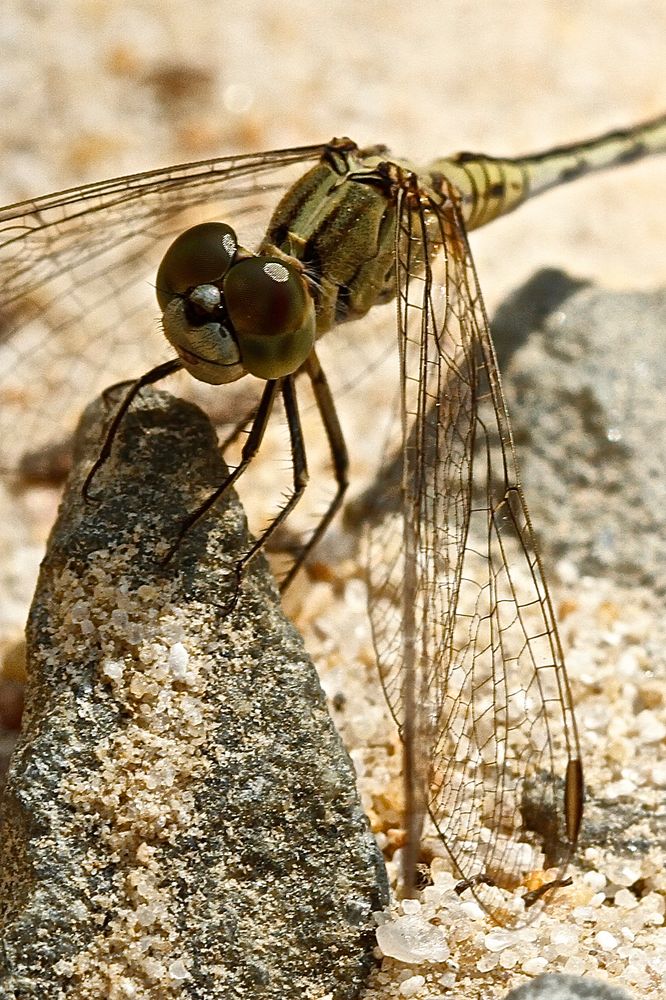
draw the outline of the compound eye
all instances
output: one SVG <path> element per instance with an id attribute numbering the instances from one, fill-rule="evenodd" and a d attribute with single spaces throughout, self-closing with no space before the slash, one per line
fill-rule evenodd
<path id="1" fill-rule="evenodd" d="M 308 356 L 314 343 L 315 331 L 314 303 L 303 275 L 294 267 L 275 257 L 255 257 L 239 260 L 228 272 L 222 285 L 228 314 L 238 342 L 242 363 L 246 371 L 261 378 L 274 379 L 294 372 Z"/>
<path id="2" fill-rule="evenodd" d="M 223 223 L 210 222 L 195 226 L 180 234 L 168 248 L 158 269 L 156 281 L 157 298 L 162 312 L 174 297 L 182 296 L 196 286 L 219 283 L 227 272 L 236 254 L 238 247 L 236 235 L 230 227 Z"/>

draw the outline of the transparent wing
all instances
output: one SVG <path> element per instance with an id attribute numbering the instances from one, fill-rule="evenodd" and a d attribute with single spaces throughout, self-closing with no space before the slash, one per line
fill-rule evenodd
<path id="1" fill-rule="evenodd" d="M 0 472 L 13 471 L 26 450 L 37 450 L 67 435 L 85 403 L 112 381 L 135 377 L 172 354 L 161 333 L 154 287 L 155 274 L 166 244 L 184 227 L 208 219 L 221 219 L 236 227 L 240 241 L 251 249 L 261 238 L 271 211 L 286 188 L 324 149 L 320 146 L 268 153 L 216 159 L 102 182 L 19 204 L 0 211 Z"/>
<path id="2" fill-rule="evenodd" d="M 566 866 L 576 838 L 582 786 L 575 722 L 555 621 L 517 473 L 511 435 L 486 317 L 463 225 L 451 200 L 437 204 L 421 191 L 404 190 L 396 243 L 402 393 L 399 424 L 401 471 L 392 510 L 371 533 L 369 578 L 371 619 L 383 685 L 404 743 L 407 842 L 404 879 L 407 891 L 413 888 L 418 839 L 426 812 L 431 815 L 457 871 L 499 923 L 518 925 L 533 914 L 498 888 L 514 890 L 530 870 Z"/>

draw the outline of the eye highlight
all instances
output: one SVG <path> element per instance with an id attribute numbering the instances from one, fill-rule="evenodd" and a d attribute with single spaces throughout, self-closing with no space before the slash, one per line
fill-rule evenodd
<path id="1" fill-rule="evenodd" d="M 220 283 L 232 264 L 238 249 L 237 237 L 232 228 L 225 223 L 211 222 L 197 225 L 180 234 L 167 249 L 157 272 L 156 289 L 158 302 L 163 312 L 174 297 L 183 296 L 191 289 L 201 285 Z"/>
<path id="2" fill-rule="evenodd" d="M 285 266 L 281 262 L 269 260 L 263 266 L 263 271 L 268 277 L 277 282 L 287 282 L 289 279 L 289 272 Z"/>
<path id="3" fill-rule="evenodd" d="M 296 268 L 278 258 L 266 257 L 254 257 L 238 261 L 228 272 L 224 280 L 223 289 L 227 312 L 238 341 L 241 357 L 245 370 L 261 378 L 278 378 L 293 372 L 303 363 L 313 346 L 315 333 L 314 304 L 304 277 Z"/>
<path id="4" fill-rule="evenodd" d="M 256 257 L 240 261 L 229 272 L 224 283 L 224 295 L 228 311 L 236 333 L 240 336 L 246 333 L 261 333 L 267 336 L 276 336 L 299 324 L 307 295 L 300 274 L 277 259 Z"/>

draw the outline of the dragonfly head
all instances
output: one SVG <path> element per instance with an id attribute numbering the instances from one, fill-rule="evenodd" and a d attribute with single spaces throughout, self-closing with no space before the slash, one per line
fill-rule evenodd
<path id="1" fill-rule="evenodd" d="M 270 256 L 254 256 L 241 248 L 232 229 L 224 223 L 204 223 L 185 230 L 168 248 L 157 272 L 157 298 L 163 314 L 164 332 L 193 376 L 205 382 L 220 384 L 233 381 L 248 373 L 264 379 L 276 379 L 295 372 L 309 355 L 315 340 L 315 307 L 306 279 L 297 262 Z"/>

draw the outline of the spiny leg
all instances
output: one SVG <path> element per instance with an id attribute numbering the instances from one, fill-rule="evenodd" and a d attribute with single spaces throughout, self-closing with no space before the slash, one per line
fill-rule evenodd
<path id="1" fill-rule="evenodd" d="M 293 374 L 282 379 L 281 389 L 290 438 L 291 445 L 293 476 L 293 491 L 287 502 L 259 537 L 255 541 L 249 551 L 238 564 L 236 570 L 239 583 L 244 568 L 256 554 L 267 542 L 276 530 L 288 517 L 300 499 L 308 482 L 308 473 L 305 447 L 298 408 Z M 285 589 L 283 583 L 281 590 Z"/>
<path id="2" fill-rule="evenodd" d="M 258 404 L 254 403 L 242 418 L 237 421 L 225 439 L 221 443 L 219 447 L 222 455 L 225 455 L 228 449 L 235 443 L 246 428 L 255 418 L 258 411 Z"/>
<path id="3" fill-rule="evenodd" d="M 256 454 L 261 444 L 272 410 L 277 391 L 280 386 L 279 380 L 268 380 L 266 384 L 249 433 L 242 450 L 239 464 L 213 492 L 187 517 L 181 525 L 176 538 L 163 560 L 164 565 L 169 562 L 177 550 L 186 534 L 234 484 L 242 474 Z M 254 555 L 256 542 L 251 551 Z"/>
<path id="4" fill-rule="evenodd" d="M 337 487 L 336 492 L 312 534 L 300 551 L 280 586 L 280 591 L 284 592 L 293 580 L 309 554 L 324 534 L 341 505 L 348 486 L 348 474 L 349 460 L 346 446 L 328 381 L 314 350 L 313 350 L 302 368 L 309 376 L 316 402 L 329 445 Z"/>
<path id="5" fill-rule="evenodd" d="M 109 458 L 115 437 L 122 421 L 132 402 L 142 388 L 157 382 L 181 369 L 183 363 L 178 359 L 173 359 L 152 369 L 130 384 L 129 389 L 120 404 L 107 431 L 105 439 L 97 459 L 88 473 L 82 488 L 83 498 L 87 501 L 91 499 L 90 488 L 93 480 L 99 470 Z M 111 387 L 104 392 L 105 399 L 110 391 L 116 387 Z M 127 383 L 117 383 L 122 385 Z"/>

